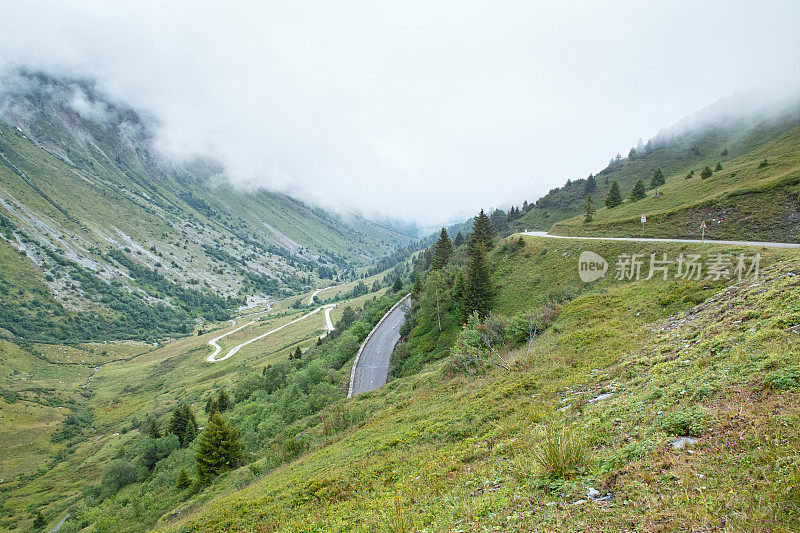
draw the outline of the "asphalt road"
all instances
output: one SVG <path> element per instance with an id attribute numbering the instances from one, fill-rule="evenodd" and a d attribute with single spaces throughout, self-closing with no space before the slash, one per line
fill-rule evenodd
<path id="1" fill-rule="evenodd" d="M 365 343 L 353 371 L 352 380 L 352 389 L 349 396 L 355 395 L 373 390 L 385 384 L 387 380 L 391 353 L 400 338 L 400 328 L 403 323 L 409 301 L 405 300 L 387 314 L 380 324 L 375 328 Z"/>
<path id="2" fill-rule="evenodd" d="M 596 237 L 566 236 L 552 235 L 546 232 L 531 231 L 520 233 L 524 235 L 560 239 L 591 240 L 630 241 L 635 242 L 660 242 L 683 243 L 712 244 L 716 244 L 742 246 L 758 246 L 778 248 L 800 248 L 800 244 L 796 243 L 750 241 L 702 240 L 682 239 L 654 238 L 636 237 Z"/>

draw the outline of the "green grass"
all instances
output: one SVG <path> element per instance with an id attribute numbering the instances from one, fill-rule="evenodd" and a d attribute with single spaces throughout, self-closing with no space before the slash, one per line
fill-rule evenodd
<path id="1" fill-rule="evenodd" d="M 27 527 L 33 517 L 25 509 L 43 507 L 46 515 L 54 519 L 64 514 L 69 506 L 80 502 L 87 487 L 98 482 L 105 467 L 113 458 L 142 439 L 140 433 L 132 429 L 147 416 L 156 416 L 165 426 L 171 409 L 183 402 L 191 404 L 201 426 L 206 422 L 202 406 L 208 392 L 225 388 L 230 392 L 249 376 L 260 375 L 264 366 L 286 360 L 298 344 L 304 350 L 315 344 L 317 337 L 325 332 L 324 311 L 320 311 L 310 317 L 248 346 L 226 361 L 212 364 L 204 360 L 212 351 L 207 341 L 234 328 L 230 323 L 204 326 L 204 333 L 173 340 L 157 346 L 138 342 L 91 343 L 69 346 L 37 343 L 24 348 L 0 338 L 0 388 L 14 403 L 0 399 L 0 442 L 7 451 L 0 463 L 0 490 L 4 491 L 5 503 L 13 512 L 9 517 L 0 518 L 0 528 L 12 530 Z M 235 345 L 306 314 L 310 309 L 293 309 L 294 296 L 277 301 L 269 308 L 262 306 L 237 317 L 238 325 L 254 320 L 254 324 L 220 341 L 224 353 Z M 162 512 L 181 503 L 188 495 L 169 491 L 162 499 L 153 501 L 145 517 L 135 522 L 111 520 L 110 515 L 99 514 L 91 520 L 110 529 L 139 530 L 142 524 L 155 522 Z M 77 439 L 51 443 L 51 437 L 60 430 L 67 414 L 85 408 L 91 415 L 91 429 Z M 387 290 L 342 300 L 332 314 L 335 323 L 347 305 L 359 310 Z M 162 467 L 168 471 L 192 460 L 191 455 L 178 453 Z M 329 290 L 331 298 L 351 290 L 353 283 Z M 202 501 L 221 489 L 213 487 L 197 497 Z M 370 282 L 386 275 L 382 273 L 366 281 Z M 119 499 L 110 506 L 112 516 Z M 239 409 L 247 409 L 246 402 Z"/>
<path id="2" fill-rule="evenodd" d="M 701 167 L 695 167 L 695 176 L 687 180 L 685 167 L 667 176 L 666 185 L 659 188 L 658 198 L 650 191 L 648 197 L 637 202 L 625 201 L 622 206 L 612 209 L 603 208 L 598 210 L 591 223 L 584 223 L 582 215 L 554 224 L 551 230 L 554 234 L 573 235 L 635 236 L 643 234 L 640 219 L 642 213 L 647 214 L 645 236 L 701 238 L 701 222 L 706 221 L 706 238 L 728 240 L 772 240 L 796 242 L 800 239 L 800 227 L 796 214 L 800 206 L 798 197 L 800 180 L 800 126 L 743 155 L 726 161 L 723 169 L 704 180 L 699 177 Z M 765 158 L 769 163 L 765 168 L 760 165 Z"/>
<path id="3" fill-rule="evenodd" d="M 651 280 L 631 283 L 609 280 L 581 288 L 571 278 L 579 242 L 556 248 L 550 240 L 526 239 L 527 245 L 516 258 L 500 258 L 498 279 L 517 278 L 498 288 L 498 308 L 509 314 L 529 311 L 555 290 L 574 283 L 577 293 L 562 303 L 556 320 L 535 342 L 530 359 L 510 371 L 496 370 L 470 378 L 454 372 L 446 359 L 417 374 L 395 380 L 385 387 L 329 408 L 309 429 L 316 444 L 307 455 L 251 481 L 236 471 L 228 476 L 239 489 L 211 502 L 187 502 L 180 516 L 163 516 L 160 530 L 353 530 L 386 530 L 386 517 L 401 515 L 408 530 L 631 530 L 709 529 L 724 523 L 743 531 L 791 531 L 798 524 L 797 495 L 791 477 L 800 463 L 797 407 L 800 399 L 792 389 L 765 389 L 766 376 L 785 368 L 793 372 L 800 359 L 791 330 L 800 322 L 797 305 L 800 257 L 796 252 L 764 250 L 765 276 L 761 282 L 732 286 L 720 283 Z M 536 458 L 543 448 L 543 427 L 565 428 L 587 448 L 586 467 L 569 468 L 569 474 L 544 475 Z M 615 497 L 606 503 L 569 504 L 584 497 L 589 486 Z M 677 434 L 698 434 L 698 442 L 681 451 L 666 446 Z M 640 245 L 607 242 L 599 253 L 639 251 Z M 355 421 L 330 433 L 343 412 Z M 660 249 L 675 254 L 684 247 L 664 244 Z M 523 360 L 522 347 L 514 349 L 518 360 Z M 565 252 L 561 269 L 554 266 Z"/>

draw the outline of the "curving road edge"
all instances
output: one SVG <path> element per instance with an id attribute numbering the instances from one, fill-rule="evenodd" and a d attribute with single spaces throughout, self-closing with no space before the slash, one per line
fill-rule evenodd
<path id="1" fill-rule="evenodd" d="M 326 322 L 326 329 L 330 332 L 333 328 L 330 318 L 330 310 L 338 304 L 330 304 L 316 309 L 304 315 L 278 327 L 250 339 L 234 347 L 225 355 L 219 358 L 215 357 L 220 353 L 221 349 L 217 343 L 220 339 L 254 323 L 250 322 L 211 340 L 209 344 L 215 347 L 215 351 L 205 359 L 209 362 L 214 363 L 223 361 L 233 356 L 242 348 L 254 342 L 266 337 L 315 314 L 322 310 L 325 310 Z"/>
<path id="2" fill-rule="evenodd" d="M 350 398 L 356 394 L 369 391 L 382 386 L 386 380 L 386 375 L 382 376 L 382 383 L 376 384 L 371 382 L 362 390 L 355 390 L 355 384 L 358 378 L 357 374 L 360 370 L 359 363 L 374 334 L 379 331 L 386 321 L 396 310 L 402 303 L 409 299 L 410 292 L 392 306 L 371 331 L 361 345 L 357 353 L 351 370 L 350 381 L 347 398 Z M 376 353 L 381 355 L 387 371 L 392 350 L 386 350 L 386 354 L 381 354 L 381 349 Z M 392 349 L 399 338 L 399 332 L 392 345 Z"/>
<path id="3" fill-rule="evenodd" d="M 759 247 L 786 248 L 800 248 L 800 243 L 767 242 L 763 241 L 706 240 L 671 238 L 624 237 L 582 236 L 568 236 L 556 235 L 541 231 L 526 231 L 518 233 L 521 235 L 545 238 L 583 240 L 596 240 L 617 241 L 640 242 L 654 242 L 687 243 L 714 245 L 753 246 Z"/>

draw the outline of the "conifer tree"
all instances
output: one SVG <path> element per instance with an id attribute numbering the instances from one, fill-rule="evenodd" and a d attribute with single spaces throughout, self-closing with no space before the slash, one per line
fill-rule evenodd
<path id="1" fill-rule="evenodd" d="M 204 411 L 208 414 L 219 410 L 219 408 L 218 404 L 216 400 L 213 396 L 210 396 L 207 400 L 204 409 Z"/>
<path id="2" fill-rule="evenodd" d="M 717 171 L 721 171 L 723 168 L 720 161 L 716 165 L 714 170 Z"/>
<path id="3" fill-rule="evenodd" d="M 480 317 L 487 316 L 493 297 L 488 260 L 484 244 L 477 239 L 472 239 L 469 244 L 468 258 L 464 288 L 463 310 L 466 317 L 477 311 Z"/>
<path id="4" fill-rule="evenodd" d="M 392 289 L 394 292 L 398 292 L 402 290 L 403 286 L 402 281 L 399 275 L 395 277 Z"/>
<path id="5" fill-rule="evenodd" d="M 712 176 L 713 172 L 710 167 L 706 166 L 702 171 L 700 175 L 701 179 L 707 179 L 707 178 Z"/>
<path id="6" fill-rule="evenodd" d="M 47 524 L 46 520 L 41 511 L 42 510 L 37 510 L 35 516 L 34 520 L 32 525 L 35 530 L 43 530 Z"/>
<path id="7" fill-rule="evenodd" d="M 495 232 L 501 236 L 507 235 L 509 231 L 508 219 L 504 211 L 499 209 L 495 209 L 492 213 L 490 219 Z"/>
<path id="8" fill-rule="evenodd" d="M 210 417 L 207 425 L 202 432 L 195 457 L 198 482 L 207 483 L 214 477 L 228 470 L 236 467 L 242 459 L 244 447 L 239 438 L 238 432 L 228 424 L 221 414 L 214 412 Z"/>
<path id="9" fill-rule="evenodd" d="M 605 202 L 607 207 L 610 209 L 618 206 L 622 204 L 622 198 L 618 182 L 614 180 L 610 188 Z"/>
<path id="10" fill-rule="evenodd" d="M 198 427 L 195 417 L 190 408 L 186 404 L 175 409 L 171 418 L 169 426 L 169 431 L 177 436 L 181 447 L 186 447 L 197 437 Z"/>
<path id="11" fill-rule="evenodd" d="M 185 468 L 181 468 L 179 472 L 176 480 L 176 484 L 177 488 L 181 489 L 189 487 L 191 484 L 191 479 L 188 473 Z"/>
<path id="12" fill-rule="evenodd" d="M 454 247 L 458 247 L 464 244 L 464 239 L 463 235 L 460 231 L 456 236 L 453 243 Z"/>
<path id="13" fill-rule="evenodd" d="M 658 187 L 665 184 L 665 178 L 661 169 L 660 168 L 656 168 L 652 175 L 651 184 L 651 188 L 655 188 L 656 192 L 656 196 L 658 196 Z"/>
<path id="14" fill-rule="evenodd" d="M 217 400 L 217 404 L 220 412 L 224 412 L 230 409 L 232 404 L 230 397 L 226 391 L 223 388 L 218 394 Z M 299 351 L 299 346 L 297 347 L 298 351 Z"/>
<path id="15" fill-rule="evenodd" d="M 630 197 L 631 201 L 635 202 L 642 199 L 646 197 L 646 191 L 643 183 L 641 179 L 639 179 L 634 186 L 631 193 Z"/>
<path id="16" fill-rule="evenodd" d="M 297 346 L 294 352 L 290 355 L 290 359 L 294 359 L 298 360 L 301 359 L 302 355 L 302 350 L 301 352 L 300 346 Z"/>
<path id="17" fill-rule="evenodd" d="M 474 217 L 473 228 L 470 240 L 482 243 L 486 252 L 490 250 L 494 247 L 495 230 L 489 218 L 482 208 L 478 216 Z"/>
<path id="18" fill-rule="evenodd" d="M 433 257 L 431 265 L 431 270 L 439 270 L 445 266 L 451 257 L 453 250 L 453 245 L 445 228 L 442 227 L 439 240 L 435 243 Z"/>
<path id="19" fill-rule="evenodd" d="M 593 194 L 596 190 L 597 186 L 595 177 L 591 173 L 587 179 L 584 188 L 584 195 L 588 195 Z"/>
<path id="20" fill-rule="evenodd" d="M 159 422 L 155 419 L 150 419 L 146 426 L 145 433 L 149 436 L 155 439 L 161 438 L 162 436 L 160 429 Z"/>
<path id="21" fill-rule="evenodd" d="M 591 222 L 593 219 L 593 215 L 595 211 L 593 204 L 593 200 L 591 194 L 587 198 L 585 205 L 585 217 L 584 222 L 587 223 Z"/>

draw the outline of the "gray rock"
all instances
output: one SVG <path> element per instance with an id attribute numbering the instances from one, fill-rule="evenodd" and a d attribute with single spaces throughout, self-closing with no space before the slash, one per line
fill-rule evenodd
<path id="1" fill-rule="evenodd" d="M 677 450 L 683 449 L 687 444 L 690 445 L 696 443 L 698 439 L 693 437 L 685 436 L 680 436 L 670 443 L 670 447 Z"/>
<path id="2" fill-rule="evenodd" d="M 613 395 L 613 393 L 604 393 L 588 401 L 588 403 L 594 403 L 611 398 Z"/>

